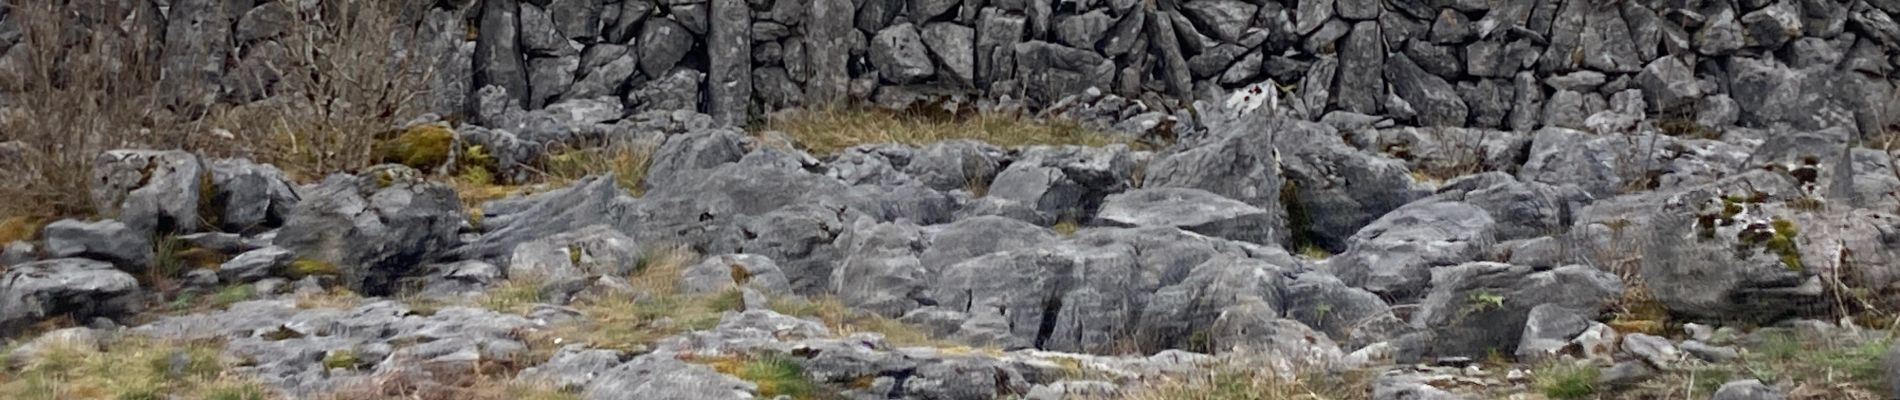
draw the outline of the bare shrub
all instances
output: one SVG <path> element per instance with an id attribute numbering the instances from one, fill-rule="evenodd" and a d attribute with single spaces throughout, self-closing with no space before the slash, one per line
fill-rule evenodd
<path id="1" fill-rule="evenodd" d="M 426 111 L 420 100 L 427 92 L 432 63 L 406 61 L 399 49 L 408 33 L 414 30 L 401 19 L 403 2 L 368 0 L 337 0 L 298 10 L 282 42 L 287 51 L 283 78 L 277 89 L 279 95 L 264 101 L 225 109 L 212 117 L 216 125 L 240 134 L 243 141 L 256 145 L 259 157 L 278 166 L 294 176 L 313 179 L 329 173 L 356 170 L 376 163 L 375 142 L 381 136 L 387 136 L 401 123 Z"/>
<path id="2" fill-rule="evenodd" d="M 0 142 L 16 142 L 19 153 L 13 161 L 18 167 L 0 176 L 0 198 L 10 199 L 0 206 L 0 215 L 47 217 L 91 213 L 87 192 L 92 160 L 102 150 L 140 143 L 161 143 L 181 140 L 163 129 L 152 129 L 153 92 L 159 73 L 154 61 L 157 53 L 152 10 L 142 9 L 130 2 L 101 2 L 81 0 L 8 0 L 6 20 L 17 27 L 19 36 L 0 58 L 0 89 L 9 93 L 0 116 Z"/>

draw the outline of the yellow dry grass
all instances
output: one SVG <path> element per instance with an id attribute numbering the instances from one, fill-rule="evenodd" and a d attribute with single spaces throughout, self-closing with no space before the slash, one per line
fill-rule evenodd
<path id="1" fill-rule="evenodd" d="M 760 132 L 781 131 L 816 155 L 832 154 L 850 147 L 865 144 L 892 143 L 918 145 L 956 139 L 971 139 L 1005 147 L 1041 145 L 1076 145 L 1097 147 L 1115 144 L 1133 144 L 1132 140 L 1108 135 L 1085 127 L 1075 122 L 1059 120 L 1039 120 L 1010 115 L 985 113 L 966 116 L 931 116 L 871 109 L 834 108 L 803 111 L 776 117 L 766 122 Z"/>

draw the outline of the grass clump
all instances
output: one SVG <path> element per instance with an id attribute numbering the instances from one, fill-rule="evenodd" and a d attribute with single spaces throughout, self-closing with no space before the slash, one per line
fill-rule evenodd
<path id="1" fill-rule="evenodd" d="M 544 173 L 553 181 L 572 181 L 595 175 L 612 174 L 617 185 L 635 196 L 643 195 L 645 189 L 644 184 L 654 148 L 647 146 L 617 144 L 599 148 L 571 150 L 554 154 L 543 160 Z"/>
<path id="2" fill-rule="evenodd" d="M 268 391 L 262 385 L 225 373 L 235 362 L 221 357 L 222 345 L 214 342 L 190 342 L 168 341 L 137 336 L 129 336 L 101 346 L 78 343 L 54 343 L 31 359 L 23 361 L 24 367 L 15 372 L 0 372 L 0 398 L 25 400 L 80 399 L 155 399 L 178 398 L 203 399 L 263 399 Z"/>
<path id="3" fill-rule="evenodd" d="M 478 302 L 481 307 L 492 310 L 513 313 L 525 313 L 534 304 L 540 302 L 540 289 L 544 285 L 543 281 L 529 277 L 520 277 L 513 279 L 507 280 L 483 293 Z"/>
<path id="4" fill-rule="evenodd" d="M 1777 218 L 1770 222 L 1773 229 L 1773 236 L 1769 238 L 1765 245 L 1767 249 L 1776 253 L 1785 267 L 1795 271 L 1803 271 L 1805 268 L 1802 262 L 1800 252 L 1795 240 L 1799 233 L 1798 229 L 1793 222 L 1785 219 Z"/>
<path id="5" fill-rule="evenodd" d="M 0 217 L 0 246 L 16 241 L 27 241 L 35 239 L 45 223 L 43 218 L 23 216 Z"/>
<path id="6" fill-rule="evenodd" d="M 299 279 L 310 276 L 332 276 L 341 274 L 341 269 L 333 263 L 318 259 L 299 257 L 291 262 L 288 270 L 290 279 Z"/>
<path id="7" fill-rule="evenodd" d="M 355 369 L 364 363 L 353 349 L 339 349 L 328 352 L 320 363 L 327 369 Z"/>
<path id="8" fill-rule="evenodd" d="M 361 303 L 363 297 L 343 287 L 333 287 L 326 290 L 309 292 L 300 294 L 296 297 L 297 307 L 304 309 L 320 308 L 341 309 L 346 309 L 355 307 Z"/>
<path id="9" fill-rule="evenodd" d="M 380 162 L 400 164 L 423 171 L 435 170 L 446 165 L 452 155 L 451 151 L 456 142 L 455 133 L 446 123 L 432 123 L 419 125 L 384 135 L 384 139 L 377 142 L 375 151 Z"/>
<path id="10" fill-rule="evenodd" d="M 1350 400 L 1367 399 L 1370 392 L 1370 376 L 1359 372 L 1293 377 L 1282 377 L 1268 369 L 1248 369 L 1232 368 L 1183 379 L 1164 379 L 1151 386 L 1131 388 L 1122 398 L 1128 400 L 1293 400 L 1315 399 Z"/>
<path id="11" fill-rule="evenodd" d="M 1115 144 L 1131 144 L 1132 140 L 1108 135 L 1085 127 L 1079 123 L 1063 120 L 1037 120 L 1002 114 L 983 113 L 961 116 L 926 115 L 922 113 L 902 113 L 883 110 L 846 108 L 842 109 L 818 109 L 793 113 L 769 120 L 761 131 L 783 131 L 814 154 L 829 155 L 857 145 L 888 143 L 920 145 L 955 139 L 970 139 L 1005 147 L 1044 145 L 1075 145 L 1099 147 Z"/>
<path id="12" fill-rule="evenodd" d="M 1549 398 L 1560 400 L 1568 400 L 1592 398 L 1598 393 L 1597 383 L 1600 373 L 1599 369 L 1586 364 L 1550 364 L 1537 369 L 1533 373 L 1533 385 L 1537 391 Z"/>
<path id="13" fill-rule="evenodd" d="M 943 348 L 965 347 L 963 344 L 938 339 L 916 326 L 883 316 L 852 309 L 836 298 L 826 297 L 811 299 L 796 297 L 780 297 L 769 300 L 768 305 L 771 310 L 790 316 L 815 319 L 822 322 L 835 334 L 843 336 L 861 332 L 871 332 L 883 335 L 886 341 L 897 346 L 917 346 Z"/>
<path id="14" fill-rule="evenodd" d="M 1064 219 L 1051 226 L 1051 229 L 1056 233 L 1063 236 L 1071 236 L 1081 229 L 1080 224 L 1071 219 Z"/>
<path id="15" fill-rule="evenodd" d="M 1765 382 L 1783 382 L 1798 386 L 1871 389 L 1880 389 L 1883 370 L 1882 359 L 1892 344 L 1891 339 L 1868 340 L 1860 343 L 1826 343 L 1802 340 L 1791 333 L 1773 333 L 1762 335 L 1761 339 L 1746 347 L 1750 351 L 1743 357 L 1751 374 Z"/>
<path id="16" fill-rule="evenodd" d="M 805 376 L 803 367 L 796 359 L 782 354 L 767 353 L 758 355 L 722 357 L 708 360 L 693 360 L 702 362 L 720 372 L 756 384 L 759 398 L 775 398 L 779 396 L 785 396 L 795 400 L 805 400 L 821 398 L 820 388 Z"/>

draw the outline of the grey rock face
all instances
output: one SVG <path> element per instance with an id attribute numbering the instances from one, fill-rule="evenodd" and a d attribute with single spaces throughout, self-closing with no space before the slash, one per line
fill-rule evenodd
<path id="1" fill-rule="evenodd" d="M 1287 236 L 1281 214 L 1260 209 L 1241 202 L 1201 190 L 1184 188 L 1157 188 L 1136 190 L 1107 197 L 1096 218 L 1109 224 L 1140 227 L 1153 226 L 1168 226 L 1215 237 L 1267 245 L 1281 243 Z"/>
<path id="2" fill-rule="evenodd" d="M 1407 57 L 1400 55 L 1385 62 L 1383 73 L 1386 81 L 1392 83 L 1395 94 L 1404 99 L 1419 111 L 1418 120 L 1421 125 L 1430 126 L 1463 126 L 1469 113 L 1468 109 L 1455 88 L 1438 76 L 1428 73 Z"/>
<path id="3" fill-rule="evenodd" d="M 1393 314 L 1392 309 L 1376 294 L 1349 286 L 1329 274 L 1316 271 L 1307 271 L 1294 276 L 1287 284 L 1284 295 L 1287 318 L 1294 319 L 1324 333 L 1347 349 L 1361 348 L 1373 343 L 1386 340 L 1406 330 L 1405 323 Z"/>
<path id="4" fill-rule="evenodd" d="M 1583 313 L 1554 304 L 1542 304 L 1532 308 L 1527 316 L 1526 324 L 1515 352 L 1516 356 L 1521 360 L 1535 362 L 1542 360 L 1553 359 L 1571 345 L 1571 341 L 1590 327 L 1591 321 Z"/>
<path id="5" fill-rule="evenodd" d="M 1192 147 L 1183 147 L 1158 155 L 1149 164 L 1144 184 L 1147 188 L 1189 188 L 1203 190 L 1242 202 L 1270 212 L 1283 212 L 1280 195 L 1285 181 L 1270 149 L 1277 134 L 1291 130 L 1274 128 L 1266 121 L 1257 119 L 1249 122 L 1228 124 L 1208 142 Z"/>
<path id="6" fill-rule="evenodd" d="M 81 257 L 109 262 L 135 270 L 143 270 L 152 259 L 154 248 L 151 233 L 137 230 L 117 221 L 100 221 L 88 223 L 74 220 L 61 220 L 46 226 L 42 233 L 49 254 L 56 258 Z"/>
<path id="7" fill-rule="evenodd" d="M 684 59 L 695 43 L 695 37 L 677 22 L 669 19 L 655 19 L 643 26 L 638 42 L 639 48 L 639 64 L 641 72 L 650 77 L 664 76 Z"/>
<path id="8" fill-rule="evenodd" d="M 396 279 L 414 272 L 421 265 L 446 253 L 459 243 L 455 233 L 466 221 L 454 191 L 441 184 L 422 182 L 417 171 L 402 166 L 379 166 L 359 175 L 334 175 L 312 189 L 292 212 L 275 243 L 305 257 L 327 263 L 337 268 L 344 285 L 359 293 L 374 295 L 391 293 Z"/>
<path id="9" fill-rule="evenodd" d="M 1671 369 L 1681 361 L 1682 353 L 1666 338 L 1639 333 L 1633 333 L 1624 337 L 1622 343 L 1622 350 L 1659 369 Z"/>
<path id="10" fill-rule="evenodd" d="M 918 227 L 903 223 L 892 223 L 852 229 L 848 234 L 837 239 L 846 255 L 840 266 L 832 271 L 831 289 L 848 305 L 884 316 L 901 316 L 923 306 L 924 301 L 916 295 L 927 287 L 935 270 L 926 268 L 920 260 L 919 250 L 927 246 L 924 232 Z M 967 220 L 960 225 L 977 225 Z M 946 335 L 954 330 L 945 330 Z M 1028 229 L 1040 230 L 1033 226 Z"/>
<path id="11" fill-rule="evenodd" d="M 1761 222 L 1740 222 L 1727 227 L 1699 227 L 1698 218 L 1709 211 L 1697 211 L 1718 199 L 1703 194 L 1670 201 L 1659 209 L 1649 222 L 1652 241 L 1645 249 L 1641 275 L 1652 288 L 1669 288 L 1657 290 L 1658 300 L 1673 312 L 1696 316 L 1753 320 L 1774 320 L 1814 311 L 1810 307 L 1823 296 L 1817 277 L 1789 268 L 1777 254 L 1744 240 L 1768 225 Z"/>
<path id="12" fill-rule="evenodd" d="M 1586 317 L 1594 318 L 1594 311 L 1606 306 L 1622 289 L 1622 284 L 1615 275 L 1588 266 L 1574 265 L 1547 271 L 1535 271 L 1529 267 L 1479 262 L 1433 271 L 1432 290 L 1413 319 L 1413 326 L 1435 332 L 1432 352 L 1441 356 L 1481 357 L 1494 346 L 1517 348 L 1532 309 L 1539 305 L 1552 304 L 1583 312 Z"/>
<path id="13" fill-rule="evenodd" d="M 1341 110 L 1367 114 L 1377 114 L 1381 109 L 1379 105 L 1385 85 L 1383 78 L 1386 51 L 1380 27 L 1376 22 L 1363 21 L 1354 25 L 1352 31 L 1346 37 L 1339 50 L 1340 58 L 1339 80 L 1333 95 L 1334 102 Z M 1348 16 L 1346 4 L 1363 0 L 1345 0 L 1340 3 L 1341 16 Z"/>
<path id="14" fill-rule="evenodd" d="M 1476 260 L 1495 241 L 1496 221 L 1482 209 L 1465 203 L 1427 200 L 1402 207 L 1371 223 L 1350 238 L 1345 252 L 1330 261 L 1328 269 L 1347 284 L 1395 299 L 1411 299 L 1423 295 L 1437 268 L 1457 265 Z"/>
<path id="15" fill-rule="evenodd" d="M 1125 146 L 1113 146 L 1104 148 L 1066 147 L 1038 147 L 1025 150 L 1020 159 L 998 175 L 989 190 L 989 196 L 1015 201 L 1033 206 L 1038 211 L 1072 221 L 1083 221 L 1100 207 L 1106 195 L 1126 189 L 1134 164 Z"/>
<path id="16" fill-rule="evenodd" d="M 1201 32 L 1208 32 L 1217 39 L 1231 43 L 1239 42 L 1259 8 L 1257 5 L 1238 0 L 1199 0 L 1182 4 L 1182 13 L 1197 24 Z"/>
<path id="17" fill-rule="evenodd" d="M 228 11 L 219 0 L 185 0 L 171 4 L 172 17 L 165 20 L 162 42 L 166 50 L 159 61 L 164 73 L 159 83 L 159 93 L 163 93 L 165 104 L 185 114 L 199 113 L 217 99 L 228 59 L 232 57 L 230 40 L 234 21 L 240 16 Z"/>
<path id="18" fill-rule="evenodd" d="M 935 67 L 928 55 L 922 36 L 914 25 L 901 24 L 880 30 L 872 40 L 871 53 L 871 61 L 879 69 L 881 77 L 886 81 L 898 84 L 916 83 L 935 75 Z"/>
<path id="19" fill-rule="evenodd" d="M 283 172 L 273 166 L 252 163 L 246 159 L 212 161 L 210 165 L 211 183 L 215 188 L 212 198 L 200 200 L 209 202 L 211 209 L 223 211 L 216 220 L 223 231 L 234 232 L 258 232 L 280 226 L 300 198 Z"/>
<path id="20" fill-rule="evenodd" d="M 1116 68 L 1113 62 L 1090 50 L 1077 49 L 1046 42 L 1034 41 L 1014 45 L 1013 53 L 1016 65 L 1014 75 L 1019 79 L 1024 97 L 1034 104 L 1048 105 L 1068 96 L 1085 92 L 1091 89 L 1106 90 L 1113 87 Z"/>
<path id="21" fill-rule="evenodd" d="M 605 350 L 586 350 L 575 348 L 563 348 L 544 364 L 524 370 L 516 377 L 518 381 L 550 384 L 564 390 L 582 390 L 597 377 L 602 375 L 621 364 L 621 355 L 619 351 Z"/>
<path id="22" fill-rule="evenodd" d="M 296 254 L 287 249 L 273 246 L 261 249 L 245 252 L 220 265 L 217 271 L 218 279 L 225 282 L 248 283 L 278 275 L 296 259 Z"/>
<path id="23" fill-rule="evenodd" d="M 520 244 L 601 223 L 613 223 L 621 213 L 622 193 L 610 177 L 588 177 L 568 187 L 524 197 L 505 199 L 487 203 L 483 205 L 482 233 L 479 238 L 459 251 L 463 257 L 487 260 L 505 265 Z"/>
<path id="24" fill-rule="evenodd" d="M 474 87 L 496 86 L 505 90 L 511 100 L 509 104 L 516 108 L 528 107 L 527 99 L 530 93 L 526 60 L 522 58 L 520 45 L 521 35 L 519 24 L 520 4 L 515 0 L 482 1 L 481 10 L 480 31 L 476 41 L 476 50 L 474 60 Z"/>
<path id="25" fill-rule="evenodd" d="M 1651 108 L 1658 110 L 1673 110 L 1692 104 L 1707 92 L 1704 83 L 1698 80 L 1694 73 L 1681 59 L 1674 56 L 1665 56 L 1652 61 L 1637 77 Z"/>
<path id="26" fill-rule="evenodd" d="M 509 279 L 537 279 L 554 282 L 602 276 L 624 276 L 631 272 L 644 256 L 644 250 L 638 242 L 606 225 L 592 225 L 587 227 L 523 243 L 515 247 L 507 268 Z"/>
<path id="27" fill-rule="evenodd" d="M 977 71 L 975 52 L 976 31 L 972 28 L 952 23 L 932 23 L 924 26 L 921 32 L 921 39 L 942 66 L 937 70 L 942 76 L 962 85 L 971 85 L 975 82 Z"/>
<path id="28" fill-rule="evenodd" d="M 114 215 L 132 229 L 150 234 L 160 231 L 188 233 L 198 231 L 203 220 L 199 211 L 203 202 L 201 185 L 207 183 L 210 172 L 195 154 L 179 151 L 115 150 L 98 155 L 93 164 L 93 183 L 90 187 L 94 207 L 108 215 Z"/>
<path id="29" fill-rule="evenodd" d="M 703 261 L 688 268 L 680 279 L 681 290 L 690 293 L 708 293 L 735 287 L 753 289 L 765 294 L 782 295 L 791 293 L 791 286 L 783 271 L 770 258 L 748 254 L 736 254 L 710 257 Z"/>
<path id="30" fill-rule="evenodd" d="M 709 58 L 709 69 L 707 73 L 708 111 L 718 123 L 731 126 L 741 126 L 751 121 L 752 116 L 750 108 L 753 101 L 752 58 L 750 53 L 752 48 L 751 11 L 745 0 L 712 0 L 710 8 L 710 31 L 706 47 Z"/>
<path id="31" fill-rule="evenodd" d="M 39 321 L 59 316 L 68 316 L 81 321 L 97 317 L 116 318 L 129 316 L 141 309 L 143 301 L 137 280 L 107 263 L 80 259 L 56 259 L 12 266 L 0 279 L 0 336 L 10 336 Z"/>
<path id="32" fill-rule="evenodd" d="M 635 113 L 674 110 L 698 110 L 701 105 L 700 93 L 702 89 L 702 82 L 707 74 L 691 69 L 678 68 L 673 71 L 628 92 L 625 98 L 630 112 Z"/>
<path id="33" fill-rule="evenodd" d="M 1716 400 L 1778 400 L 1787 398 L 1783 392 L 1758 380 L 1751 379 L 1728 382 L 1719 387 L 1711 399 Z"/>

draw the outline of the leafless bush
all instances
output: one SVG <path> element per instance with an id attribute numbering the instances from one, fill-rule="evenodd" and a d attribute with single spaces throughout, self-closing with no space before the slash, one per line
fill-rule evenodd
<path id="1" fill-rule="evenodd" d="M 432 63 L 404 60 L 407 34 L 416 28 L 399 9 L 410 3 L 375 0 L 332 0 L 296 10 L 283 35 L 268 45 L 282 45 L 283 53 L 269 67 L 282 76 L 270 99 L 246 104 L 213 104 L 202 117 L 168 112 L 161 83 L 164 20 L 145 2 L 97 0 L 4 0 L 3 20 L 18 32 L 17 38 L 0 33 L 0 94 L 0 143 L 7 143 L 6 174 L 0 174 L 0 216 L 54 217 L 91 214 L 93 206 L 86 201 L 92 161 L 102 151 L 119 148 L 185 149 L 215 156 L 248 156 L 283 167 L 297 177 L 314 178 L 333 172 L 353 170 L 373 163 L 372 142 L 396 125 L 421 113 Z"/>
<path id="2" fill-rule="evenodd" d="M 102 150 L 135 144 L 175 142 L 181 139 L 164 129 L 152 129 L 153 89 L 158 79 L 155 33 L 150 30 L 157 16 L 128 2 L 101 2 L 81 0 L 7 0 L 7 22 L 16 26 L 20 35 L 1 57 L 0 89 L 10 94 L 0 112 L 0 142 L 18 142 L 17 170 L 0 175 L 0 197 L 9 200 L 0 205 L 0 215 L 54 216 L 89 213 L 92 207 L 86 200 L 92 160 Z"/>
<path id="3" fill-rule="evenodd" d="M 407 32 L 415 29 L 401 20 L 401 2 L 373 0 L 335 0 L 323 2 L 321 6 L 298 10 L 285 38 L 281 40 L 287 54 L 277 97 L 256 103 L 230 108 L 217 117 L 217 124 L 241 135 L 246 142 L 257 144 L 259 156 L 297 176 L 313 179 L 332 172 L 356 170 L 374 163 L 373 142 L 403 122 L 425 111 L 418 99 L 427 94 L 430 63 L 397 57 Z"/>

